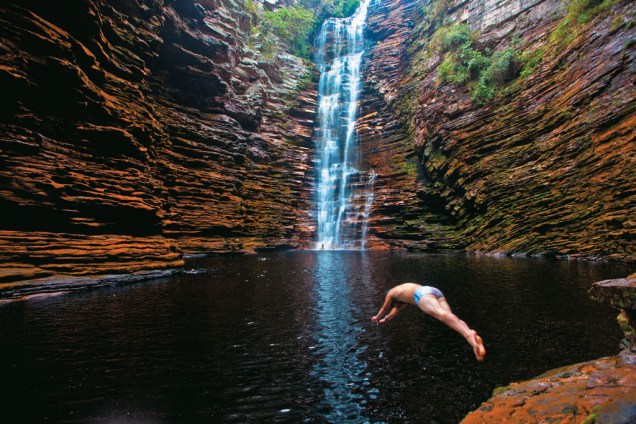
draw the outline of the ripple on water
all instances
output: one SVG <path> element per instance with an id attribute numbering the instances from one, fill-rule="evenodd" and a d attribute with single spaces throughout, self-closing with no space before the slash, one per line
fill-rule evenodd
<path id="1" fill-rule="evenodd" d="M 614 311 L 590 300 L 585 293 L 591 282 L 628 274 L 623 268 L 533 260 L 528 261 L 370 252 L 291 252 L 256 256 L 195 258 L 189 269 L 215 269 L 214 273 L 178 274 L 169 280 L 0 306 L 0 362 L 3 366 L 3 384 L 12 389 L 3 397 L 6 412 L 20 412 L 24 422 L 106 422 L 126 419 L 138 422 L 325 422 L 424 422 L 455 423 L 489 396 L 494 387 L 537 375 L 550 368 L 614 353 L 621 335 L 614 321 Z M 381 304 L 385 293 L 394 283 L 423 280 L 444 290 L 455 312 L 483 335 L 489 353 L 485 364 L 478 364 L 465 340 L 451 330 L 411 308 L 382 328 L 369 321 Z"/>

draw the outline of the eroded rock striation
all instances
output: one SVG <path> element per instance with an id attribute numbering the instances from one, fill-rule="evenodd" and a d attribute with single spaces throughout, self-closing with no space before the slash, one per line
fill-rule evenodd
<path id="1" fill-rule="evenodd" d="M 193 2 L 153 0 L 123 1 L 77 0 L 65 6 L 36 1 L 3 2 L 0 6 L 0 88 L 4 96 L 0 108 L 0 204 L 4 217 L 0 231 L 0 280 L 40 277 L 55 273 L 94 274 L 180 266 L 183 252 L 211 251 L 224 252 L 297 245 L 300 233 L 295 227 L 308 219 L 309 186 L 307 176 L 315 101 L 315 71 L 309 63 L 283 52 L 273 55 L 260 53 L 254 19 L 242 3 L 223 0 Z"/>
<path id="2" fill-rule="evenodd" d="M 421 160 L 415 147 L 413 136 L 397 108 L 397 95 L 407 88 L 402 86 L 408 67 L 408 44 L 415 25 L 414 18 L 420 15 L 422 5 L 414 1 L 393 0 L 385 2 L 373 2 L 369 10 L 368 31 L 374 42 L 368 54 L 364 71 L 365 83 L 358 126 L 360 145 L 366 168 L 373 169 L 377 176 L 374 186 L 374 200 L 370 216 L 368 245 L 378 247 L 436 250 L 461 247 L 457 242 L 452 221 L 439 201 L 426 198 L 426 177 L 422 174 Z"/>
<path id="3" fill-rule="evenodd" d="M 315 114 L 317 77 L 311 64 L 281 51 L 266 53 L 253 16 L 243 3 L 223 0 L 193 2 L 160 0 L 126 1 L 75 0 L 63 10 L 53 4 L 30 0 L 0 4 L 0 87 L 4 96 L 0 109 L 0 205 L 6 217 L 0 228 L 0 280 L 42 277 L 56 273 L 95 274 L 178 266 L 184 252 L 228 252 L 310 246 L 315 226 L 312 215 L 313 151 L 311 140 Z M 456 249 L 478 252 L 634 260 L 636 185 L 634 134 L 636 85 L 634 2 L 617 1 L 595 13 L 585 22 L 574 22 L 569 14 L 570 3 L 562 0 L 439 0 L 423 3 L 412 0 L 372 1 L 368 20 L 369 48 L 366 55 L 358 127 L 362 169 L 376 175 L 367 247 L 427 250 Z M 435 33 L 460 24 L 474 32 L 472 44 L 456 55 L 478 52 L 489 61 L 511 48 L 516 54 L 511 70 L 486 98 L 475 95 L 486 65 L 468 65 L 466 76 L 452 75 Z"/>
<path id="4" fill-rule="evenodd" d="M 416 249 L 451 247 L 472 251 L 611 259 L 633 261 L 636 202 L 635 135 L 636 81 L 634 7 L 632 1 L 615 2 L 582 24 L 568 15 L 569 2 L 553 0 L 487 2 L 483 0 L 433 2 L 425 12 L 416 1 L 377 2 L 370 12 L 369 29 L 376 39 L 365 74 L 367 95 L 361 116 L 361 143 L 368 147 L 370 164 L 379 168 L 372 232 L 381 244 Z M 477 37 L 469 49 L 456 52 L 455 63 L 464 59 L 467 72 L 478 72 L 479 62 L 470 63 L 465 55 L 479 51 L 485 57 L 513 48 L 518 54 L 518 66 L 490 99 L 476 98 L 474 89 L 480 82 L 478 75 L 440 77 L 440 71 L 450 72 L 443 55 L 432 41 L 437 30 L 455 25 L 466 25 Z"/>

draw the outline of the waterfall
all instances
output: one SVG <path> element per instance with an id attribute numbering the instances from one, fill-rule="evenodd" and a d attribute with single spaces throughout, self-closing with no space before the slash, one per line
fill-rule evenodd
<path id="1" fill-rule="evenodd" d="M 370 0 L 362 0 L 358 9 L 350 18 L 330 18 L 324 22 L 317 43 L 316 63 L 320 72 L 317 120 L 319 124 L 317 135 L 317 188 L 316 193 L 317 249 L 364 249 L 367 230 L 366 222 L 373 198 L 372 190 L 375 173 L 356 170 L 356 149 L 357 141 L 356 126 L 358 97 L 360 89 L 360 70 L 364 47 L 364 29 Z"/>

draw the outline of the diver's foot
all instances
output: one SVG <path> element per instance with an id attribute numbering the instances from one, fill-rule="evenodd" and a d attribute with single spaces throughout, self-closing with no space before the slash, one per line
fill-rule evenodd
<path id="1" fill-rule="evenodd" d="M 473 350 L 477 360 L 481 362 L 484 360 L 486 354 L 486 350 L 484 346 L 482 338 L 475 332 L 474 335 L 474 339 Z"/>

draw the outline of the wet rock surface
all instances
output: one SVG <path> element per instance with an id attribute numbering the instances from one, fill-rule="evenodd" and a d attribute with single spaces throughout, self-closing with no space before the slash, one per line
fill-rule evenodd
<path id="1" fill-rule="evenodd" d="M 77 0 L 65 8 L 37 1 L 3 2 L 0 6 L 0 90 L 5 94 L 0 109 L 0 205 L 5 218 L 0 226 L 0 279 L 12 280 L 59 273 L 94 274 L 180 266 L 182 253 L 202 251 L 227 252 L 298 245 L 301 232 L 294 229 L 309 210 L 310 185 L 306 182 L 316 93 L 312 66 L 284 52 L 268 58 L 250 45 L 252 19 L 242 4 L 229 1 L 195 3 L 146 0 L 138 2 Z"/>
<path id="2" fill-rule="evenodd" d="M 58 275 L 53 277 L 32 278 L 27 281 L 21 281 L 10 283 L 0 283 L 0 304 L 3 303 L 56 296 L 84 290 L 133 284 L 151 280 L 156 280 L 169 277 L 183 271 L 175 269 L 166 269 L 162 270 L 157 270 L 133 272 L 124 274 L 102 274 L 98 276 L 62 276 Z"/>
<path id="3" fill-rule="evenodd" d="M 621 363 L 626 364 L 636 365 L 636 274 L 633 274 L 624 279 L 612 280 L 606 280 L 594 283 L 589 293 L 592 298 L 600 302 L 612 305 L 620 310 L 617 320 L 625 337 L 621 342 L 622 350 L 619 355 Z"/>
<path id="4" fill-rule="evenodd" d="M 478 409 L 465 417 L 463 424 L 501 422 L 528 423 L 558 422 L 563 423 L 619 423 L 623 424 L 636 422 L 636 345 L 634 336 L 636 329 L 636 303 L 632 302 L 636 292 L 636 273 L 624 279 L 607 280 L 594 283 L 589 292 L 592 298 L 620 309 L 618 320 L 625 337 L 621 343 L 622 350 L 619 355 L 568 366 L 547 372 L 529 381 L 513 383 L 506 387 L 494 389 L 493 396 Z"/>
<path id="5" fill-rule="evenodd" d="M 610 304 L 624 310 L 636 310 L 636 274 L 633 274 L 624 279 L 605 280 L 595 283 L 590 290 L 590 295 L 596 300 L 600 302 Z"/>
<path id="6" fill-rule="evenodd" d="M 413 136 L 396 109 L 396 97 L 408 63 L 408 44 L 414 25 L 414 18 L 421 10 L 421 5 L 416 2 L 397 0 L 386 2 L 372 2 L 369 9 L 368 27 L 369 37 L 375 41 L 368 53 L 363 73 L 365 81 L 360 108 L 360 118 L 358 122 L 359 139 L 365 169 L 372 169 L 377 175 L 374 187 L 374 201 L 369 220 L 369 239 L 366 245 L 377 248 L 435 250 L 460 247 L 455 243 L 452 223 L 439 203 L 426 198 L 418 157 L 413 145 Z"/>
<path id="7" fill-rule="evenodd" d="M 636 365 L 618 365 L 619 357 L 608 357 L 569 366 L 550 371 L 530 381 L 513 383 L 506 387 L 496 389 L 493 397 L 483 403 L 481 407 L 462 420 L 462 424 L 507 422 L 516 423 L 547 423 L 551 422 L 566 423 L 628 423 L 636 420 Z"/>

